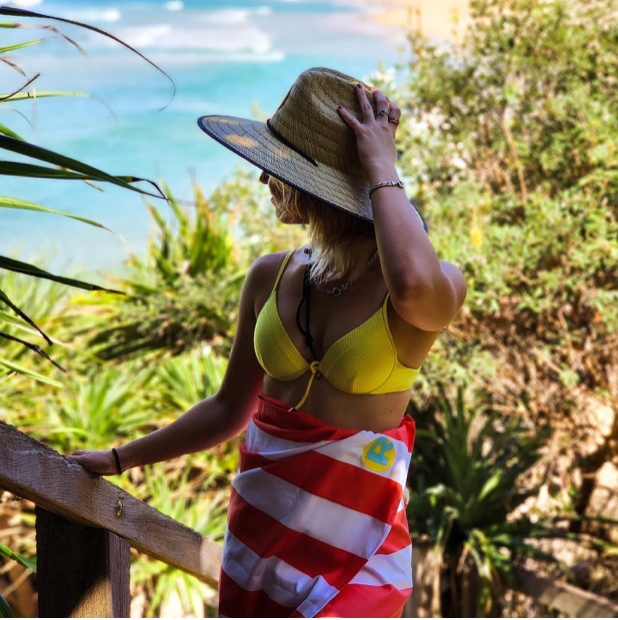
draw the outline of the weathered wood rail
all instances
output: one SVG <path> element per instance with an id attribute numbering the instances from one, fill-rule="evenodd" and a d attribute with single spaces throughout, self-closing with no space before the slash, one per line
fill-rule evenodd
<path id="1" fill-rule="evenodd" d="M 221 558 L 221 546 L 160 512 L 98 475 L 89 472 L 79 464 L 0 420 L 0 488 L 36 503 L 37 579 L 40 617 L 129 617 L 129 548 L 133 547 L 150 556 L 182 570 L 215 587 L 218 581 Z"/>
<path id="2" fill-rule="evenodd" d="M 39 617 L 130 617 L 130 547 L 182 570 L 215 587 L 218 581 L 221 561 L 221 546 L 151 507 L 100 476 L 89 472 L 79 464 L 0 420 L 0 488 L 36 503 L 37 578 Z M 546 579 L 528 571 L 518 570 L 521 591 L 544 603 L 576 617 L 618 617 L 618 604 L 567 584 Z M 433 617 L 426 601 L 411 600 L 404 611 L 404 617 Z M 416 555 L 417 562 L 430 561 L 421 553 Z"/>

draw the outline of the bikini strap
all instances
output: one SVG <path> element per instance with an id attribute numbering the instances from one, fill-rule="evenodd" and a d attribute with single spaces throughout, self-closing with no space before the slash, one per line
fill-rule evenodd
<path id="1" fill-rule="evenodd" d="M 284 270 L 288 261 L 291 256 L 295 251 L 295 249 L 291 249 L 288 253 L 283 260 L 278 272 L 275 283 L 273 287 L 273 291 L 276 290 L 278 284 Z"/>
<path id="2" fill-rule="evenodd" d="M 317 360 L 317 354 L 313 345 L 313 338 L 310 332 L 310 278 L 309 274 L 310 266 L 310 262 L 307 262 L 304 273 L 303 284 L 303 297 L 298 306 L 296 316 L 297 326 L 305 338 L 305 342 L 311 351 L 315 360 Z M 304 330 L 300 322 L 300 316 L 301 308 L 306 300 L 306 312 L 305 328 Z"/>

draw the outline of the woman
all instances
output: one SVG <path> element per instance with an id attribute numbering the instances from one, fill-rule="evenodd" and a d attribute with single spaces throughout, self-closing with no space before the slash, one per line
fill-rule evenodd
<path id="1" fill-rule="evenodd" d="M 247 429 L 238 473 L 233 482 L 220 579 L 220 615 L 240 617 L 317 617 L 322 616 L 399 617 L 411 590 L 411 546 L 405 511 L 407 496 L 405 484 L 414 437 L 414 421 L 404 413 L 419 369 L 440 331 L 451 322 L 466 298 L 466 283 L 458 268 L 437 258 L 422 219 L 405 196 L 395 168 L 395 135 L 402 112 L 380 92 L 332 69 L 313 68 L 301 74 L 274 115 L 266 123 L 222 116 L 204 116 L 197 122 L 207 134 L 263 170 L 260 180 L 269 185 L 279 220 L 288 224 L 308 223 L 310 243 L 303 248 L 262 256 L 251 266 L 242 289 L 237 331 L 226 374 L 217 394 L 201 402 L 170 425 L 112 451 L 75 451 L 71 457 L 96 473 L 107 474 L 208 449 Z"/>

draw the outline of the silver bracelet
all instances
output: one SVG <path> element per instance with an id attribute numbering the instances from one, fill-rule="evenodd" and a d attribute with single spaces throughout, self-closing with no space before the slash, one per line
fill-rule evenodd
<path id="1" fill-rule="evenodd" d="M 397 186 L 404 190 L 404 183 L 399 179 L 394 180 L 377 183 L 371 186 L 369 190 L 369 196 L 371 196 L 372 192 L 381 187 L 390 186 Z"/>

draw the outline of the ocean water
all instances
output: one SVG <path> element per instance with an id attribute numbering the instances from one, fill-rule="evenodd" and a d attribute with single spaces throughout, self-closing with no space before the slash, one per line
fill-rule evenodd
<path id="1" fill-rule="evenodd" d="M 87 92 L 89 97 L 42 98 L 0 106 L 0 120 L 26 139 L 115 174 L 165 180 L 178 198 L 191 200 L 191 172 L 207 194 L 236 168 L 251 166 L 202 133 L 195 122 L 200 115 L 217 113 L 252 118 L 254 104 L 267 115 L 273 113 L 300 72 L 315 65 L 331 67 L 362 79 L 376 71 L 381 60 L 387 67 L 406 56 L 404 29 L 382 26 L 371 21 L 378 4 L 367 0 L 21 0 L 6 4 L 88 23 L 112 33 L 139 50 L 171 76 L 177 86 L 174 99 L 170 81 L 139 57 L 109 39 L 73 26 L 43 19 L 17 20 L 0 16 L 0 21 L 21 21 L 32 25 L 52 23 L 84 48 L 87 57 L 51 31 L 38 29 L 0 30 L 0 46 L 46 37 L 43 42 L 14 52 L 10 56 L 30 77 L 41 74 L 33 84 L 37 92 L 52 90 Z M 116 271 L 126 255 L 126 243 L 137 253 L 145 247 L 150 225 L 149 214 L 139 194 L 102 184 L 103 193 L 80 182 L 0 178 L 0 193 L 93 218 L 115 231 L 111 233 L 61 217 L 0 208 L 0 254 L 12 253 L 26 260 L 39 253 L 52 258 L 51 267 L 60 271 L 80 267 L 91 272 Z M 0 66 L 0 92 L 9 93 L 23 85 L 25 79 L 3 62 Z M 0 159 L 17 160 L 16 156 L 2 150 Z"/>

